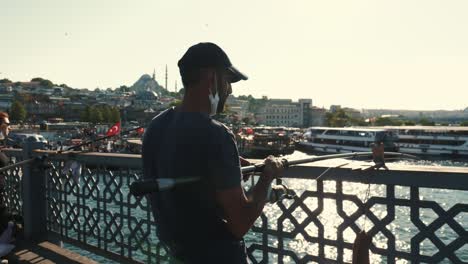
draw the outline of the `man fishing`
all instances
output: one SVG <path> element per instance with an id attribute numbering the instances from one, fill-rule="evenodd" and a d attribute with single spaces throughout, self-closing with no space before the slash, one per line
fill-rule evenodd
<path id="1" fill-rule="evenodd" d="M 159 238 L 174 258 L 182 263 L 248 263 L 243 237 L 248 231 L 262 212 L 272 180 L 280 175 L 282 168 L 281 162 L 271 157 L 265 160 L 266 165 L 257 183 L 247 195 L 241 186 L 241 168 L 234 136 L 228 128 L 210 117 L 222 111 L 227 98 L 232 92 L 231 84 L 243 80 L 247 80 L 246 76 L 234 68 L 225 52 L 214 43 L 199 43 L 189 48 L 178 63 L 185 92 L 182 104 L 176 108 L 170 108 L 153 119 L 144 136 L 142 154 L 145 179 L 171 178 L 176 179 L 197 179 L 190 183 L 180 184 L 169 190 L 156 192 L 149 196 L 157 226 L 157 233 Z"/>

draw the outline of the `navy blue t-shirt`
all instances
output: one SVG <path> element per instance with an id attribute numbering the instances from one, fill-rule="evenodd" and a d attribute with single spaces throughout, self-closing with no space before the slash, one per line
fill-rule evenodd
<path id="1" fill-rule="evenodd" d="M 163 241 L 169 241 L 173 243 L 199 243 L 204 240 L 211 241 L 236 240 L 227 229 L 222 209 L 217 205 L 215 195 L 217 191 L 241 186 L 241 170 L 238 153 L 234 136 L 230 130 L 222 124 L 210 118 L 208 114 L 191 112 L 179 112 L 172 108 L 165 111 L 153 119 L 144 136 L 142 153 L 144 173 L 144 178 L 201 178 L 197 182 L 176 185 L 173 189 L 151 194 L 150 198 L 159 238 Z"/>

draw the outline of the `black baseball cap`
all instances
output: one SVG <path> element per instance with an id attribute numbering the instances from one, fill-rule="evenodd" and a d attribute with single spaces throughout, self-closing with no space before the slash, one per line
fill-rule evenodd
<path id="1" fill-rule="evenodd" d="M 233 66 L 230 60 L 227 55 L 220 47 L 213 43 L 203 42 L 204 43 L 199 43 L 190 47 L 183 56 L 178 62 L 178 66 L 181 73 L 183 73 L 191 70 L 209 67 L 220 68 L 224 68 L 232 74 L 232 78 L 231 83 L 237 82 L 241 80 L 246 80 L 249 78 L 244 74 L 242 73 Z"/>

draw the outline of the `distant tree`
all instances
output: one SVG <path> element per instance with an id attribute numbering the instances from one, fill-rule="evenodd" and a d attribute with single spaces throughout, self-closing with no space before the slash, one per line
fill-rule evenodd
<path id="1" fill-rule="evenodd" d="M 366 126 L 368 125 L 363 118 L 354 118 L 348 114 L 345 110 L 340 108 L 334 112 L 327 112 L 325 115 L 325 124 L 328 126 L 335 127 L 356 126 Z"/>
<path id="2" fill-rule="evenodd" d="M 112 123 L 116 123 L 120 121 L 120 112 L 118 108 L 114 107 L 112 107 L 110 113 L 110 122 Z"/>
<path id="3" fill-rule="evenodd" d="M 15 121 L 24 121 L 26 117 L 27 113 L 25 108 L 22 103 L 18 101 L 14 101 L 11 106 L 10 113 L 10 118 Z"/>
<path id="4" fill-rule="evenodd" d="M 1 78 L 0 83 L 11 83 L 12 81 L 6 78 L 2 79 Z"/>
<path id="5" fill-rule="evenodd" d="M 101 111 L 103 120 L 103 122 L 107 123 L 111 123 L 112 122 L 111 119 L 112 115 L 111 117 L 111 110 L 109 106 L 107 105 L 103 105 L 105 106 L 101 107 Z"/>
<path id="6" fill-rule="evenodd" d="M 80 119 L 83 122 L 89 122 L 90 120 L 90 106 L 86 106 L 84 110 L 81 112 Z"/>
<path id="7" fill-rule="evenodd" d="M 380 117 L 376 119 L 375 124 L 377 126 L 400 126 L 404 123 L 400 119 L 388 117 Z"/>
<path id="8" fill-rule="evenodd" d="M 460 126 L 468 126 L 468 121 L 464 121 L 460 123 Z"/>
<path id="9" fill-rule="evenodd" d="M 43 78 L 39 77 L 34 77 L 36 78 L 32 78 L 31 81 L 32 82 L 40 82 L 44 80 Z"/>
<path id="10" fill-rule="evenodd" d="M 258 112 L 259 110 L 265 106 L 268 101 L 268 98 L 265 96 L 260 99 L 256 99 L 250 95 L 246 97 L 249 103 L 248 107 L 248 111 L 254 113 Z"/>
<path id="11" fill-rule="evenodd" d="M 95 107 L 91 107 L 90 110 L 89 121 L 94 124 L 95 124 L 99 123 L 103 121 L 102 113 L 99 108 Z"/>
<path id="12" fill-rule="evenodd" d="M 406 120 L 405 122 L 404 120 L 404 125 L 409 126 L 413 126 L 417 124 L 415 122 L 410 120 Z"/>
<path id="13" fill-rule="evenodd" d="M 350 121 L 352 125 L 363 126 L 367 126 L 370 124 L 363 119 L 364 118 L 351 118 Z"/>
<path id="14" fill-rule="evenodd" d="M 420 118 L 419 124 L 423 126 L 434 126 L 435 124 L 435 122 L 427 119 L 426 118 L 422 118 L 421 120 Z"/>
<path id="15" fill-rule="evenodd" d="M 42 80 L 41 82 L 40 80 L 40 84 L 43 88 L 44 87 L 50 88 L 54 86 L 54 84 L 49 80 Z"/>
<path id="16" fill-rule="evenodd" d="M 349 116 L 348 116 L 344 110 L 345 109 L 338 109 L 335 114 L 335 118 L 333 126 L 338 127 L 343 127 L 347 125 L 348 125 Z"/>
<path id="17" fill-rule="evenodd" d="M 125 92 L 129 92 L 130 90 L 130 88 L 125 85 L 123 85 L 121 86 L 115 90 L 118 91 L 119 91 L 123 93 Z"/>

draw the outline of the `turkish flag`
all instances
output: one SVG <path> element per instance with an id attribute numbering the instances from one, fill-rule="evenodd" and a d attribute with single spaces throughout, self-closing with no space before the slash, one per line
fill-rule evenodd
<path id="1" fill-rule="evenodd" d="M 106 132 L 106 136 L 113 136 L 119 134 L 121 129 L 121 125 L 120 121 L 115 124 Z"/>

